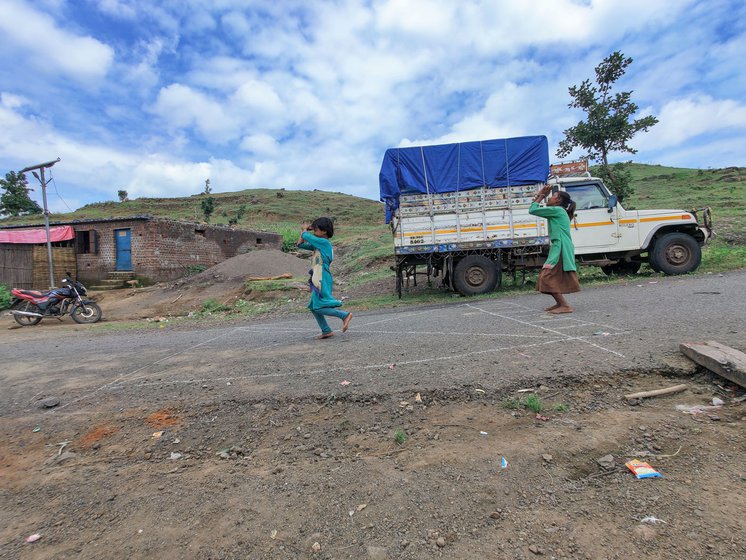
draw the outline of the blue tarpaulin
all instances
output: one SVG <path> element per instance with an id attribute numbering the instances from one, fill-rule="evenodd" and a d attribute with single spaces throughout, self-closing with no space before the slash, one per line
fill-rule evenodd
<path id="1" fill-rule="evenodd" d="M 546 136 L 521 137 L 439 145 L 388 149 L 385 153 L 379 176 L 380 198 L 386 205 L 386 223 L 390 222 L 394 211 L 399 206 L 399 195 L 404 192 L 435 193 L 444 193 L 484 187 L 498 188 L 513 185 L 524 185 L 547 182 L 549 174 L 548 142 Z"/>

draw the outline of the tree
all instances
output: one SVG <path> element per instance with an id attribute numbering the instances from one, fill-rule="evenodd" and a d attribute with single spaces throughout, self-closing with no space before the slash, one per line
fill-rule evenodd
<path id="1" fill-rule="evenodd" d="M 606 186 L 617 196 L 620 202 L 624 200 L 634 193 L 634 189 L 631 184 L 632 177 L 627 165 L 629 162 L 624 163 L 619 162 L 609 165 L 605 165 L 601 164 L 597 169 L 597 176 L 601 178 Z"/>
<path id="2" fill-rule="evenodd" d="M 622 76 L 634 59 L 624 57 L 623 53 L 616 51 L 603 60 L 595 69 L 596 79 L 594 85 L 587 79 L 579 86 L 573 86 L 568 89 L 572 99 L 568 107 L 582 109 L 587 115 L 587 119 L 564 131 L 565 138 L 560 142 L 556 155 L 561 158 L 568 156 L 576 146 L 587 150 L 585 157 L 608 167 L 608 153 L 615 151 L 637 153 L 627 144 L 639 131 L 646 131 L 657 123 L 658 119 L 653 116 L 647 116 L 630 122 L 631 117 L 637 112 L 638 106 L 631 101 L 631 91 L 612 94 L 611 90 L 616 81 Z"/>
<path id="3" fill-rule="evenodd" d="M 205 189 L 203 193 L 204 194 L 210 194 L 211 192 L 211 185 L 210 180 L 209 178 L 205 180 Z"/>
<path id="4" fill-rule="evenodd" d="M 214 211 L 214 201 L 213 197 L 207 197 L 201 201 L 201 207 L 207 223 L 210 221 L 210 217 Z"/>
<path id="5" fill-rule="evenodd" d="M 125 190 L 118 190 L 118 197 L 120 202 L 125 202 L 129 200 L 128 197 L 128 192 Z"/>
<path id="6" fill-rule="evenodd" d="M 39 214 L 43 212 L 41 207 L 29 197 L 29 191 L 32 190 L 28 186 L 25 174 L 11 171 L 6 174 L 5 179 L 0 179 L 0 187 L 5 191 L 0 197 L 0 215 L 4 215 L 17 216 L 31 214 Z"/>

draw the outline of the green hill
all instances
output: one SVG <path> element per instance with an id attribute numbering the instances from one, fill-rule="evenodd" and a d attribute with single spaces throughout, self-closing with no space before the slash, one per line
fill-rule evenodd
<path id="1" fill-rule="evenodd" d="M 746 245 L 746 168 L 733 167 L 706 170 L 666 167 L 655 165 L 630 164 L 635 193 L 627 203 L 637 209 L 655 208 L 674 208 L 688 209 L 710 206 L 712 210 L 714 225 L 718 241 L 730 244 Z"/>

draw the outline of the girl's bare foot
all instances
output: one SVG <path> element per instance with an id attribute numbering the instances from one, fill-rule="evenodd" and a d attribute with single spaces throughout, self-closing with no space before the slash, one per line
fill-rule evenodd
<path id="1" fill-rule="evenodd" d="M 551 312 L 551 311 L 560 307 L 560 304 L 556 304 L 546 308 L 545 309 L 546 312 Z"/>
<path id="2" fill-rule="evenodd" d="M 342 332 L 346 332 L 348 329 L 353 315 L 352 313 L 348 313 L 348 314 L 343 321 L 343 323 Z"/>
<path id="3" fill-rule="evenodd" d="M 334 334 L 333 332 L 329 332 L 327 333 L 323 333 L 314 338 L 316 338 L 318 340 L 329 338 L 335 335 Z"/>
<path id="4" fill-rule="evenodd" d="M 574 311 L 572 307 L 566 306 L 559 306 L 554 309 L 550 310 L 549 313 L 556 314 L 571 313 Z"/>

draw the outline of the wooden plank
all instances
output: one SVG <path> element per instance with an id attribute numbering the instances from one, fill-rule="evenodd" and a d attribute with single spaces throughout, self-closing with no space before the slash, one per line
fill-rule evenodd
<path id="1" fill-rule="evenodd" d="M 680 343 L 680 351 L 694 361 L 720 376 L 746 388 L 746 354 L 740 351 L 714 341 L 708 341 L 704 343 Z"/>

